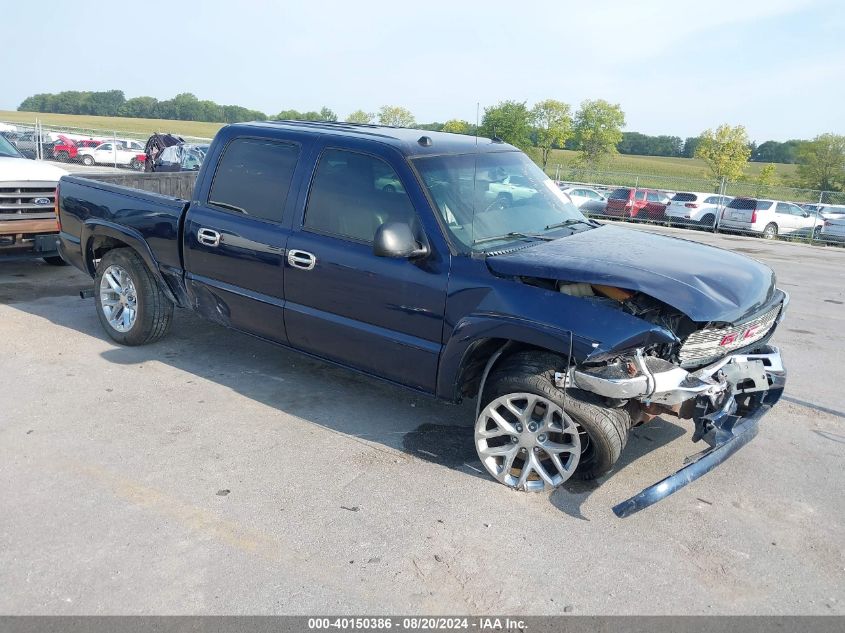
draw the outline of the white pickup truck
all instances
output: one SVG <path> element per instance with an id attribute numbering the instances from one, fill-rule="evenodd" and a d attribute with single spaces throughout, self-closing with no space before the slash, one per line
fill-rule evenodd
<path id="1" fill-rule="evenodd" d="M 4 136 L 0 134 L 0 260 L 13 259 L 43 258 L 48 264 L 57 265 L 65 264 L 57 252 L 58 227 L 55 212 L 55 191 L 59 179 L 68 174 L 65 170 L 42 162 L 24 158 Z"/>
<path id="2" fill-rule="evenodd" d="M 78 158 L 85 165 L 90 166 L 95 164 L 114 165 L 126 166 L 138 170 L 143 168 L 146 157 L 142 149 L 137 149 L 127 145 L 119 141 L 117 142 L 110 141 L 93 148 L 81 148 L 78 153 Z"/>

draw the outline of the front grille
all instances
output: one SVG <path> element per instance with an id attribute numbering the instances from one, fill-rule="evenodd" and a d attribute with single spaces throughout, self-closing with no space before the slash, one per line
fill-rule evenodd
<path id="1" fill-rule="evenodd" d="M 49 219 L 54 218 L 55 182 L 43 182 L 24 181 L 20 182 L 0 182 L 0 221 L 21 220 Z"/>
<path id="2" fill-rule="evenodd" d="M 735 350 L 746 347 L 766 337 L 772 329 L 782 308 L 781 303 L 770 310 L 750 320 L 740 324 L 734 324 L 721 328 L 705 328 L 692 333 L 683 344 L 679 353 L 679 359 L 682 367 L 692 367 L 705 365 L 718 360 Z"/>

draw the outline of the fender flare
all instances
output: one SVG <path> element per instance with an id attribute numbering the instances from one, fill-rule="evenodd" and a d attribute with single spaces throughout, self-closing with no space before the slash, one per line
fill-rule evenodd
<path id="1" fill-rule="evenodd" d="M 139 231 L 129 227 L 123 226 L 97 218 L 93 218 L 86 221 L 81 228 L 80 235 L 80 241 L 84 264 L 90 275 L 94 277 L 96 273 L 93 262 L 92 244 L 97 237 L 106 237 L 116 239 L 126 244 L 140 256 L 153 276 L 162 292 L 176 305 L 180 305 L 172 290 L 165 280 L 149 245 Z"/>
<path id="2" fill-rule="evenodd" d="M 437 397 L 454 402 L 460 400 L 458 380 L 468 358 L 473 352 L 478 344 L 491 340 L 501 340 L 502 344 L 511 343 L 524 344 L 558 353 L 564 356 L 570 355 L 570 341 L 572 358 L 577 361 L 586 357 L 596 346 L 597 342 L 585 339 L 573 332 L 545 324 L 524 319 L 501 315 L 471 314 L 461 319 L 456 325 L 441 354 L 439 365 L 436 393 Z M 501 344 L 493 353 L 501 349 Z"/>

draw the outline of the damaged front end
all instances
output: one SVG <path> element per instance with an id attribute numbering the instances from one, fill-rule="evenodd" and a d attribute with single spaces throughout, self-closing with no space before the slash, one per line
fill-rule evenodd
<path id="1" fill-rule="evenodd" d="M 737 324 L 708 324 L 679 335 L 676 344 L 633 349 L 625 353 L 606 353 L 556 376 L 559 386 L 567 385 L 597 394 L 616 406 L 626 406 L 636 425 L 663 413 L 692 421 L 694 425 L 693 442 L 704 441 L 710 447 L 684 460 L 685 464 L 680 470 L 615 506 L 613 510 L 618 517 L 626 517 L 655 503 L 700 477 L 727 459 L 756 435 L 760 418 L 781 398 L 787 375 L 778 348 L 768 345 L 768 341 L 783 316 L 789 296 L 779 292 L 769 305 Z M 679 319 L 674 330 L 683 323 Z"/>

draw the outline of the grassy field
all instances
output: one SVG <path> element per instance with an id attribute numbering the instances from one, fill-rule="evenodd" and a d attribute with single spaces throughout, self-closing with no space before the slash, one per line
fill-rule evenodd
<path id="1" fill-rule="evenodd" d="M 696 159 L 623 155 L 617 155 L 599 172 L 588 173 L 573 172 L 570 167 L 578 153 L 567 150 L 554 150 L 545 171 L 554 176 L 560 163 L 562 179 L 601 183 L 609 185 L 632 185 L 668 189 L 711 190 L 711 184 L 707 176 L 707 169 L 703 161 Z M 169 132 L 185 136 L 211 138 L 224 124 L 220 123 L 78 115 L 53 114 L 11 111 L 0 111 L 0 121 L 32 125 L 37 117 L 43 124 L 75 128 L 82 133 L 89 133 L 93 136 L 107 136 L 114 132 L 128 136 L 146 137 L 155 132 Z M 780 182 L 789 181 L 795 174 L 795 165 L 777 164 L 776 175 Z M 764 163 L 749 163 L 746 169 L 746 177 L 752 181 L 760 171 Z M 787 199 L 795 198 L 786 192 L 780 192 L 783 186 L 776 186 L 780 194 Z M 740 183 L 743 190 L 753 185 Z"/>
<path id="2" fill-rule="evenodd" d="M 114 131 L 119 133 L 123 132 L 140 136 L 148 136 L 155 132 L 168 132 L 185 136 L 212 138 L 224 124 L 222 123 L 129 118 L 23 112 L 13 111 L 0 111 L 0 121 L 33 125 L 36 117 L 45 125 L 51 125 L 110 133 Z"/>
<path id="3" fill-rule="evenodd" d="M 608 171 L 658 175 L 667 177 L 690 178 L 707 178 L 708 171 L 704 162 L 698 159 L 625 155 L 619 154 L 604 168 Z M 567 150 L 553 150 L 546 171 L 553 172 L 559 162 L 565 167 L 571 165 L 578 152 Z M 790 178 L 794 176 L 796 166 L 791 164 L 776 164 L 776 173 L 779 178 L 785 177 Z M 749 163 L 746 169 L 746 176 L 750 178 L 756 177 L 765 163 Z"/>

